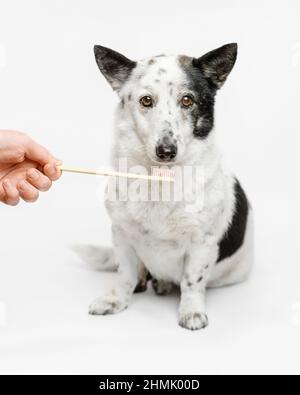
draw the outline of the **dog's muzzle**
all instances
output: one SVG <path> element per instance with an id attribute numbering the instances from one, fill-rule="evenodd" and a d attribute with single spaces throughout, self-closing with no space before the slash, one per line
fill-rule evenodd
<path id="1" fill-rule="evenodd" d="M 159 159 L 166 162 L 174 160 L 176 158 L 178 150 L 176 141 L 174 141 L 174 139 L 167 137 L 162 138 L 164 139 L 159 140 L 159 141 L 156 147 L 156 154 Z"/>

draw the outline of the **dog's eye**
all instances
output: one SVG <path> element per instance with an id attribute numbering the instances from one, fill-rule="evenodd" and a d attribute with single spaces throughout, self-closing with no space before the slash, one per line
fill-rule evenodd
<path id="1" fill-rule="evenodd" d="M 148 107 L 153 107 L 153 99 L 149 96 L 145 96 L 140 99 L 140 104 L 145 107 L 150 108 Z"/>
<path id="2" fill-rule="evenodd" d="M 192 97 L 187 95 L 182 98 L 181 103 L 183 106 L 183 107 L 187 108 L 191 107 L 194 103 L 194 101 Z"/>

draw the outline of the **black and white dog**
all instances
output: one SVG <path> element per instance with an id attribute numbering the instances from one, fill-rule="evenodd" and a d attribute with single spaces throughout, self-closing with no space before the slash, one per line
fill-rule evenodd
<path id="1" fill-rule="evenodd" d="M 113 225 L 113 249 L 88 249 L 90 257 L 103 269 L 114 268 L 118 269 L 118 282 L 111 291 L 91 304 L 89 313 L 101 315 L 117 313 L 127 308 L 134 291 L 146 290 L 149 273 L 155 292 L 160 295 L 170 293 L 175 285 L 180 286 L 181 294 L 179 313 L 179 325 L 192 331 L 208 326 L 205 303 L 205 296 L 207 287 L 218 287 L 241 282 L 247 278 L 253 262 L 253 230 L 252 211 L 245 194 L 238 180 L 223 169 L 215 143 L 214 116 L 214 106 L 217 90 L 221 88 L 236 62 L 237 44 L 228 44 L 199 58 L 183 56 L 159 56 L 137 62 L 132 61 L 120 54 L 102 46 L 95 46 L 96 61 L 102 73 L 121 98 L 116 115 L 115 140 L 113 155 L 115 166 L 120 158 L 126 158 L 130 167 L 143 166 L 148 169 L 155 165 L 162 164 L 166 166 L 201 166 L 205 174 L 203 206 L 197 212 L 186 210 L 185 201 L 156 202 L 108 201 L 107 206 Z"/>

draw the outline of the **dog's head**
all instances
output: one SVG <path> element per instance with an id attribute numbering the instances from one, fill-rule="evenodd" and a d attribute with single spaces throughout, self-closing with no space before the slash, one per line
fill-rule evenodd
<path id="1" fill-rule="evenodd" d="M 137 62 L 130 60 L 124 56 L 110 49 L 100 46 L 95 46 L 95 56 L 99 68 L 114 90 L 118 92 L 121 100 L 120 110 L 126 112 L 131 118 L 135 126 L 131 133 L 137 133 L 139 138 L 146 147 L 146 153 L 153 162 L 173 163 L 180 160 L 187 154 L 187 150 L 195 140 L 206 140 L 212 129 L 214 122 L 214 101 L 217 90 L 222 86 L 234 66 L 237 55 L 237 44 L 228 44 L 199 58 L 195 58 L 184 56 L 159 56 Z"/>

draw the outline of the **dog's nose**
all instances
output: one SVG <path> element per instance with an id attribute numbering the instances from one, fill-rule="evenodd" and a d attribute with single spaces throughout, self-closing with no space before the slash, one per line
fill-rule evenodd
<path id="1" fill-rule="evenodd" d="M 156 154 L 159 159 L 165 161 L 170 161 L 176 158 L 177 154 L 177 146 L 175 143 L 167 142 L 161 142 L 163 143 L 159 143 L 156 148 Z"/>

